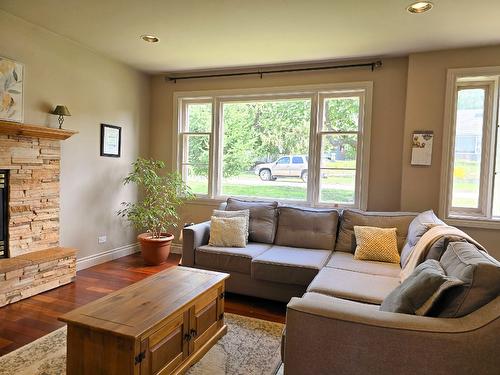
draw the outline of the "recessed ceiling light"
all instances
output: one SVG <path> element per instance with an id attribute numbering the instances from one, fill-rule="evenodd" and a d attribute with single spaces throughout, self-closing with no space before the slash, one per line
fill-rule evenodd
<path id="1" fill-rule="evenodd" d="M 418 14 L 426 12 L 432 9 L 433 8 L 433 4 L 432 2 L 424 1 L 420 1 L 413 3 L 407 7 L 407 11 L 411 13 Z"/>
<path id="2" fill-rule="evenodd" d="M 161 40 L 157 37 L 153 35 L 147 34 L 143 35 L 141 35 L 141 39 L 142 39 L 147 42 L 152 43 L 156 43 L 160 41 Z"/>

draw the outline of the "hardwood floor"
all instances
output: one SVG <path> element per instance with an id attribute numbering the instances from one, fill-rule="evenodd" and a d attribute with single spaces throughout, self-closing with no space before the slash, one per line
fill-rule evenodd
<path id="1" fill-rule="evenodd" d="M 124 287 L 169 267 L 177 265 L 181 255 L 171 254 L 166 264 L 159 266 L 144 266 L 142 259 L 139 254 L 134 254 L 77 272 L 77 277 L 75 282 L 12 304 L 4 307 L 0 308 L 0 355 L 3 355 L 35 340 L 63 326 L 65 324 L 57 320 L 58 316 L 97 299 L 111 292 Z M 285 319 L 286 304 L 282 303 L 232 294 L 228 293 L 225 303 L 225 311 L 231 313 L 284 323 Z"/>

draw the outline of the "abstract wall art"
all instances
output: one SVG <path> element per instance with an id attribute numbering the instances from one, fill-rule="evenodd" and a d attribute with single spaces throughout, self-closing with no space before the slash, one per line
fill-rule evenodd
<path id="1" fill-rule="evenodd" d="M 0 120 L 19 122 L 23 122 L 23 95 L 24 73 L 24 66 L 20 63 L 6 58 L 0 57 Z"/>

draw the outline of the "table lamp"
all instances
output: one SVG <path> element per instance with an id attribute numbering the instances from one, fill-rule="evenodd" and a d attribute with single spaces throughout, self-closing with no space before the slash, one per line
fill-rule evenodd
<path id="1" fill-rule="evenodd" d="M 58 115 L 59 129 L 61 129 L 64 121 L 64 116 L 71 116 L 71 115 L 67 107 L 63 105 L 57 105 L 51 114 Z"/>

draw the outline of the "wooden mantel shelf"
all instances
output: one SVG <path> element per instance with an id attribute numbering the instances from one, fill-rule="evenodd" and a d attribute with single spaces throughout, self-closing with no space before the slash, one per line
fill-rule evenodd
<path id="1" fill-rule="evenodd" d="M 58 140 L 64 140 L 79 132 L 72 130 L 51 128 L 42 126 L 2 121 L 0 119 L 0 134 L 17 135 L 32 137 L 37 138 L 42 138 Z"/>

